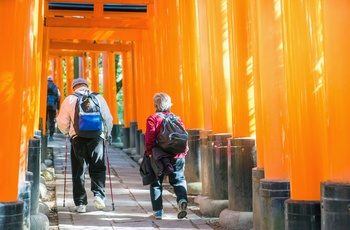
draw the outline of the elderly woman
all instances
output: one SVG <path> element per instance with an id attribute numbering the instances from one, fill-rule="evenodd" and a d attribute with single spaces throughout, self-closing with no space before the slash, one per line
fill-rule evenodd
<path id="1" fill-rule="evenodd" d="M 158 145 L 156 143 L 158 134 L 160 131 L 163 118 L 156 114 L 160 112 L 167 116 L 170 112 L 170 108 L 172 105 L 170 96 L 165 93 L 161 92 L 155 94 L 153 98 L 154 101 L 154 105 L 156 109 L 156 113 L 151 115 L 147 118 L 146 126 L 145 139 L 146 156 L 151 158 L 152 154 L 152 149 Z M 188 149 L 188 144 L 184 152 L 176 154 L 172 159 L 171 157 L 171 163 L 174 169 L 174 172 L 168 175 L 170 185 L 172 185 L 176 196 L 179 209 L 178 219 L 186 218 L 187 212 L 186 213 L 188 199 L 187 198 L 187 189 L 186 180 L 184 175 L 185 159 Z M 164 176 L 164 174 L 158 177 L 158 180 L 150 185 L 150 194 L 153 212 L 156 219 L 162 219 L 163 212 L 162 187 Z M 179 117 L 178 122 L 184 127 L 183 121 Z"/>

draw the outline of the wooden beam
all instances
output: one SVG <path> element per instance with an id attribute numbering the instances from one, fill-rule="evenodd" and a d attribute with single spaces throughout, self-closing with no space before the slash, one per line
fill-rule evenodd
<path id="1" fill-rule="evenodd" d="M 141 4 L 153 4 L 154 2 L 154 0 L 45 0 L 49 2 L 49 3 L 53 2 L 60 3 L 58 2 L 67 3 L 97 3 L 114 4 L 130 4 L 134 5 Z"/>
<path id="2" fill-rule="evenodd" d="M 109 44 L 101 44 L 89 42 L 80 42 L 76 43 L 72 42 L 62 42 L 50 41 L 49 45 L 49 49 L 52 50 L 64 50 L 85 51 L 89 51 L 110 52 L 116 52 L 131 51 L 132 49 L 132 45 L 130 44 L 119 43 Z"/>
<path id="3" fill-rule="evenodd" d="M 82 40 L 88 40 L 95 41 L 109 40 L 116 41 L 114 40 L 133 41 L 138 41 L 142 40 L 142 30 L 130 29 L 112 29 L 90 28 L 68 28 L 52 27 L 47 28 L 47 34 L 49 39 L 68 40 L 75 40 L 73 39 Z"/>
<path id="4" fill-rule="evenodd" d="M 125 19 L 122 20 L 118 19 L 108 19 L 102 18 L 104 19 L 97 18 L 99 19 L 91 18 L 74 18 L 52 17 L 48 17 L 46 18 L 45 19 L 45 23 L 46 27 L 68 27 L 73 28 L 71 27 L 80 28 L 118 28 L 141 29 L 146 29 L 148 28 L 147 23 L 147 19 L 133 19 L 135 20 Z"/>
<path id="5" fill-rule="evenodd" d="M 93 17 L 94 12 L 93 11 L 73 10 L 54 10 L 51 9 L 47 10 L 46 14 L 48 17 L 61 16 L 66 17 L 66 16 L 70 17 L 75 16 L 80 16 L 89 18 Z M 103 16 L 106 18 L 111 18 L 130 19 L 146 19 L 148 15 L 144 12 L 116 12 L 104 11 Z"/>
<path id="6" fill-rule="evenodd" d="M 49 48 L 49 55 L 52 56 L 56 56 L 61 57 L 68 56 L 83 57 L 85 52 L 78 51 L 66 50 L 50 50 Z"/>

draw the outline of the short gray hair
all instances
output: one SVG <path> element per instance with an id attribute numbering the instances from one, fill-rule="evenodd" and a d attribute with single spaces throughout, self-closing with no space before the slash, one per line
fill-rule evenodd
<path id="1" fill-rule="evenodd" d="M 154 104 L 154 105 L 157 111 L 160 112 L 165 111 L 169 111 L 171 106 L 174 105 L 171 103 L 171 99 L 170 96 L 165 93 L 161 92 L 159 93 L 155 93 L 154 98 L 153 96 Z"/>

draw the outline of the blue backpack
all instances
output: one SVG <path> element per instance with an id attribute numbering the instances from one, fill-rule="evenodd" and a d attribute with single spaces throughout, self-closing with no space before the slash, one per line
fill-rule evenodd
<path id="1" fill-rule="evenodd" d="M 100 111 L 100 107 L 99 102 L 96 96 L 98 93 L 90 93 L 87 91 L 83 94 L 76 92 L 72 94 L 78 97 L 75 108 L 74 122 L 73 125 L 75 131 L 78 136 L 87 138 L 91 138 L 100 136 L 102 132 L 103 120 Z"/>

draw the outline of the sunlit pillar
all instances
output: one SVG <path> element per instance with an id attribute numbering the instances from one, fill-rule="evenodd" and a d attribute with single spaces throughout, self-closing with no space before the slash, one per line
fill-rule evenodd
<path id="1" fill-rule="evenodd" d="M 0 222 L 0 228 L 18 228 L 22 227 L 22 219 L 17 220 L 13 225 L 7 226 L 3 223 L 9 223 L 13 222 L 12 215 L 23 215 L 23 202 L 18 200 L 18 193 L 19 171 L 21 152 L 24 146 L 21 146 L 22 129 L 26 126 L 22 126 L 23 90 L 25 82 L 25 61 L 22 57 L 25 49 L 25 44 L 24 39 L 27 32 L 26 27 L 26 18 L 21 16 L 26 15 L 27 10 L 27 5 L 14 1 L 0 1 L 0 33 L 2 36 L 0 45 L 0 49 L 3 54 L 0 63 L 0 78 L 1 82 L 0 89 L 0 94 L 2 98 L 0 103 L 2 108 L 6 108 L 0 113 L 1 127 L 7 135 L 2 135 L 0 151 L 0 206 L 4 213 L 1 213 Z"/>
<path id="2" fill-rule="evenodd" d="M 113 124 L 117 124 L 115 123 L 118 122 L 117 114 L 116 101 L 116 85 L 115 66 L 114 53 L 103 53 L 102 55 L 103 77 L 103 95 L 110 109 L 110 111 L 113 117 Z"/>
<path id="3" fill-rule="evenodd" d="M 208 22 L 206 0 L 197 0 L 197 15 L 199 35 L 199 51 L 200 57 L 199 55 L 201 77 L 202 89 L 203 112 L 204 126 L 204 130 L 212 130 L 212 120 L 211 116 L 212 112 L 211 99 L 210 75 L 208 38 L 209 36 L 208 29 Z"/>
<path id="4" fill-rule="evenodd" d="M 283 12 L 284 57 L 285 63 L 286 88 L 288 107 L 289 126 L 286 133 L 286 138 L 288 141 L 290 160 L 290 169 L 291 199 L 286 201 L 286 208 L 285 212 L 290 218 L 286 219 L 286 229 L 315 228 L 319 228 L 321 224 L 320 215 L 320 183 L 322 180 L 322 160 L 327 148 L 326 129 L 326 116 L 325 96 L 323 80 L 323 43 L 321 11 L 319 7 L 319 0 L 313 0 L 305 2 L 297 2 L 282 0 Z M 298 217 L 298 228 L 295 224 L 296 220 L 292 216 Z M 314 218 L 307 218 L 310 216 L 314 216 Z M 299 218 L 304 215 L 303 219 Z"/>
<path id="5" fill-rule="evenodd" d="M 0 202 L 15 202 L 17 199 L 18 173 L 21 142 L 22 115 L 23 99 L 22 89 L 25 83 L 24 59 L 18 59 L 19 56 L 22 56 L 25 48 L 23 40 L 26 33 L 26 18 L 20 16 L 25 14 L 26 10 L 26 6 L 15 1 L 2 1 L 0 4 L 0 16 L 2 19 L 0 25 L 0 30 L 2 35 L 2 41 L 0 45 L 2 52 L 7 54 L 0 63 L 1 93 L 2 98 L 1 102 L 3 108 L 7 108 L 1 114 L 2 126 L 3 130 L 6 130 L 7 134 L 2 137 L 2 142 L 0 150 L 1 167 L 0 168 Z"/>
<path id="6" fill-rule="evenodd" d="M 196 1 L 192 0 L 188 1 L 184 0 L 180 0 L 180 23 L 181 32 L 180 30 L 182 49 L 181 48 L 182 56 L 182 68 L 183 78 L 184 106 L 186 112 L 183 113 L 183 118 L 186 122 L 186 129 L 201 129 L 204 127 L 203 108 L 202 87 L 202 83 L 200 67 L 199 42 L 198 38 L 199 32 L 197 25 L 198 24 L 198 20 L 196 16 Z"/>
<path id="7" fill-rule="evenodd" d="M 290 153 L 288 139 L 285 138 L 288 126 L 287 106 L 283 51 L 282 28 L 281 8 L 280 1 L 270 0 L 259 0 L 257 4 L 258 23 L 257 28 L 258 32 L 257 37 L 258 37 L 260 82 L 261 107 L 262 125 L 263 129 L 260 135 L 264 136 L 261 144 L 263 148 L 265 178 L 260 181 L 261 207 L 262 209 L 260 214 L 264 220 L 260 222 L 262 229 L 284 229 L 284 201 L 289 198 L 289 178 L 288 169 Z M 271 192 L 269 191 L 279 191 L 279 193 Z M 276 203 L 272 204 L 272 200 Z"/>
<path id="8" fill-rule="evenodd" d="M 71 56 L 67 57 L 66 58 L 66 90 L 67 96 L 73 93 L 72 84 L 72 83 L 74 79 L 74 58 Z"/>
<path id="9" fill-rule="evenodd" d="M 91 64 L 91 90 L 95 92 L 100 92 L 100 88 L 99 73 L 99 68 L 98 63 L 99 53 L 95 52 L 91 52 L 90 54 Z"/>
<path id="10" fill-rule="evenodd" d="M 232 127 L 233 137 L 248 137 L 255 136 L 254 87 L 254 83 L 252 69 L 253 62 L 252 61 L 252 54 L 250 44 L 248 10 L 248 2 L 246 1 L 233 0 L 233 1 L 228 2 L 228 24 L 230 51 L 231 92 L 232 114 Z"/>
<path id="11" fill-rule="evenodd" d="M 132 56 L 132 52 L 130 51 L 125 51 L 123 52 L 122 53 L 122 62 L 123 76 L 124 94 L 123 92 L 124 98 L 124 121 L 126 125 L 130 122 L 136 121 L 137 117 L 136 116 L 136 110 L 137 106 L 135 103 L 135 94 L 136 96 L 135 87 L 133 69 Z M 123 43 L 126 44 L 128 43 Z"/>
<path id="12" fill-rule="evenodd" d="M 251 22 L 249 32 L 251 38 L 252 54 L 252 59 L 253 64 L 252 69 L 254 80 L 255 121 L 256 135 L 255 139 L 256 155 L 256 167 L 252 169 L 252 187 L 253 191 L 252 195 L 253 201 L 253 229 L 255 230 L 260 229 L 261 216 L 260 193 L 260 180 L 264 178 L 264 153 L 263 142 L 264 144 L 263 127 L 261 93 L 260 71 L 259 46 L 258 32 L 260 16 L 259 15 L 259 7 L 258 1 L 250 1 L 249 10 L 249 17 Z"/>
<path id="13" fill-rule="evenodd" d="M 349 117 L 350 109 L 350 73 L 348 68 L 350 59 L 350 34 L 348 29 L 350 25 L 350 2 L 345 0 L 332 1 L 328 0 L 322 0 L 322 11 L 324 19 L 324 66 L 326 87 L 328 146 L 326 155 L 324 158 L 324 181 L 321 185 L 321 199 L 322 207 L 321 211 L 322 221 L 322 229 L 326 230 L 337 229 L 346 229 L 349 225 L 350 173 L 350 166 L 349 168 L 350 157 L 348 150 L 350 123 Z M 321 157 L 319 153 L 315 153 L 315 157 Z"/>
<path id="14" fill-rule="evenodd" d="M 232 133 L 232 119 L 231 98 L 230 75 L 229 45 L 228 41 L 227 0 L 214 0 L 212 1 L 207 1 L 207 7 L 208 29 L 209 55 L 211 98 L 212 112 L 212 130 L 213 134 L 220 133 Z"/>
<path id="15" fill-rule="evenodd" d="M 141 89 L 144 88 L 142 84 L 144 77 L 144 75 L 142 69 L 142 46 L 140 41 L 135 41 L 132 43 L 133 49 L 133 61 L 132 59 L 133 65 L 133 72 L 135 88 L 135 104 L 138 105 L 136 111 L 135 111 L 138 124 L 138 128 L 142 130 L 142 126 L 143 128 L 145 126 L 141 124 L 145 123 L 142 109 L 143 111 L 144 95 L 144 91 Z M 144 129 L 143 129 L 144 132 L 146 130 Z"/>

